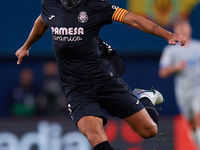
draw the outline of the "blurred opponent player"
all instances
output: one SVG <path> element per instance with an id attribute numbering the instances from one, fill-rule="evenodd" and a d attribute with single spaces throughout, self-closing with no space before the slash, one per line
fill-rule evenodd
<path id="1" fill-rule="evenodd" d="M 174 25 L 174 32 L 183 34 L 187 39 L 186 43 L 184 47 L 177 46 L 166 46 L 161 57 L 160 62 L 159 76 L 162 78 L 166 78 L 174 73 L 174 79 L 176 100 L 181 112 L 190 122 L 192 128 L 194 132 L 194 137 L 200 148 L 200 41 L 192 39 L 192 29 L 188 20 L 177 20 Z"/>
<path id="2" fill-rule="evenodd" d="M 109 61 L 105 60 L 102 51 L 99 47 L 99 31 L 103 25 L 110 24 L 114 21 L 126 24 L 148 33 L 160 36 L 167 40 L 169 44 L 175 45 L 177 41 L 184 45 L 185 41 L 185 37 L 180 34 L 174 34 L 162 28 L 150 21 L 140 16 L 134 14 L 116 6 L 112 3 L 106 0 L 42 0 L 42 9 L 41 14 L 36 20 L 32 30 L 26 42 L 16 53 L 18 59 L 17 64 L 21 63 L 24 57 L 28 56 L 31 45 L 41 38 L 48 28 L 50 28 L 52 33 L 54 51 L 58 66 L 61 86 L 66 96 L 68 109 L 72 119 L 79 129 L 87 138 L 94 149 L 95 150 L 113 150 L 109 143 L 103 127 L 106 123 L 107 120 L 104 115 L 102 108 L 106 110 L 108 114 L 124 119 L 131 127 L 136 132 L 143 138 L 149 138 L 155 136 L 159 130 L 157 125 L 158 117 L 154 104 L 162 102 L 162 97 L 160 93 L 156 91 L 135 90 L 133 94 L 129 86 L 120 78 L 114 73 L 115 71 Z"/>

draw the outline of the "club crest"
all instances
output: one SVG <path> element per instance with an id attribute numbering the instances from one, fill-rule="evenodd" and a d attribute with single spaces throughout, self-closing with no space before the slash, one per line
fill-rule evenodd
<path id="1" fill-rule="evenodd" d="M 82 10 L 78 16 L 78 18 L 79 22 L 84 23 L 86 23 L 88 21 L 88 17 L 87 12 L 83 11 Z"/>

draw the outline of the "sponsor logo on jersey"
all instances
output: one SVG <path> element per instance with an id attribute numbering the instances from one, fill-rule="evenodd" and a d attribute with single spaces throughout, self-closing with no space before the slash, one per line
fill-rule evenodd
<path id="1" fill-rule="evenodd" d="M 83 11 L 81 11 L 78 16 L 78 19 L 80 23 L 86 23 L 88 21 L 88 17 L 87 12 Z"/>
<path id="2" fill-rule="evenodd" d="M 52 34 L 57 35 L 84 35 L 84 29 L 81 27 L 76 27 L 74 28 L 70 27 L 72 28 L 60 27 L 61 28 L 57 27 L 52 27 L 51 26 Z"/>
<path id="3" fill-rule="evenodd" d="M 70 28 L 62 27 L 51 27 L 52 34 L 53 36 L 53 40 L 58 41 L 81 41 L 82 39 L 80 35 L 84 35 L 84 29 L 81 27 L 73 27 L 75 28 L 71 27 Z"/>

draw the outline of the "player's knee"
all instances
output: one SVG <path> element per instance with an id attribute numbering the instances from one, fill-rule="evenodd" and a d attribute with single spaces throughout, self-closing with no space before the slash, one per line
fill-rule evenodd
<path id="1" fill-rule="evenodd" d="M 100 143 L 100 141 L 106 141 L 106 135 L 105 135 L 100 132 L 91 132 L 86 134 L 86 138 L 88 139 L 89 143 L 91 143 L 92 145 L 96 145 L 93 143 Z"/>
<path id="2" fill-rule="evenodd" d="M 154 124 L 148 127 L 144 130 L 146 132 L 142 132 L 144 133 L 140 136 L 146 139 L 156 136 L 158 132 L 158 128 L 156 124 Z"/>

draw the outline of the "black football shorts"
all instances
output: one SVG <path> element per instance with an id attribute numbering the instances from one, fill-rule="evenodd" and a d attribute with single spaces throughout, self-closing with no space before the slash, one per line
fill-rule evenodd
<path id="1" fill-rule="evenodd" d="M 136 113 L 144 108 L 144 107 L 139 101 L 132 93 L 132 91 L 128 85 L 122 79 L 117 77 L 114 77 L 110 79 L 100 83 L 96 82 L 88 83 L 87 86 L 80 86 L 80 87 L 73 90 L 69 93 L 68 93 L 66 97 L 68 110 L 71 117 L 75 124 L 77 125 L 77 123 L 82 117 L 87 116 L 97 116 L 103 118 L 103 120 L 104 126 L 107 122 L 107 120 L 105 115 L 104 112 L 105 111 L 110 115 L 114 117 L 118 117 L 122 119 L 130 116 Z"/>

